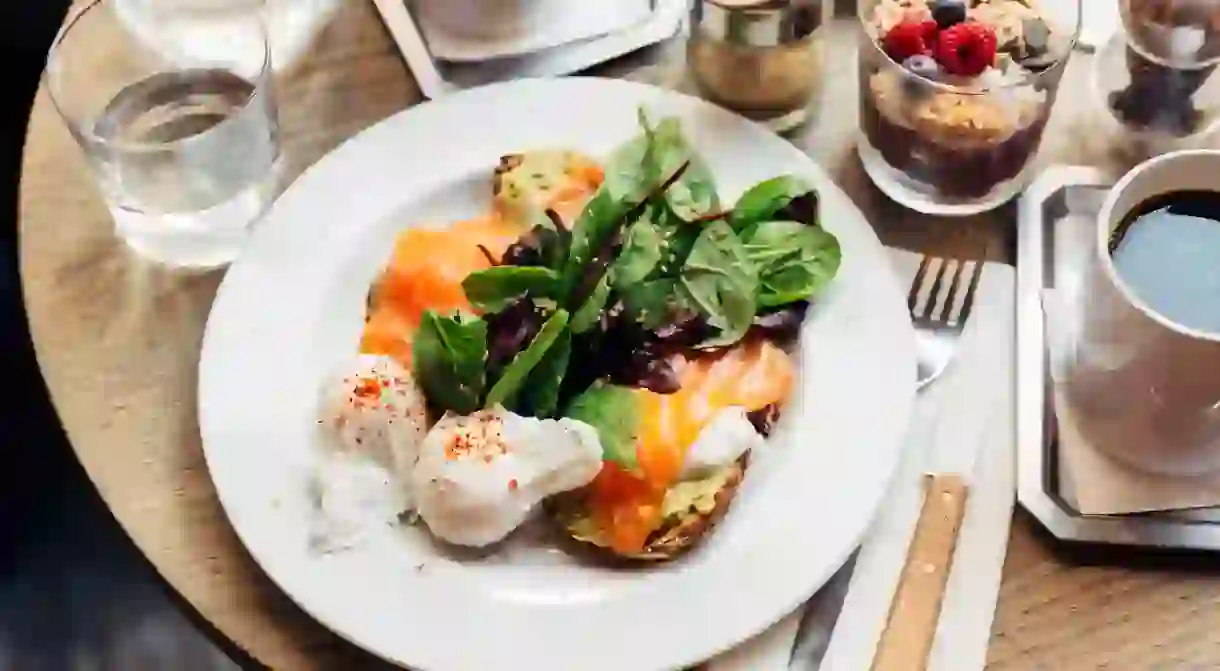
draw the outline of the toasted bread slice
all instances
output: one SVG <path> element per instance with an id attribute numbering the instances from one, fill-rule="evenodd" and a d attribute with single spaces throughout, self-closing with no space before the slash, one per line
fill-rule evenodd
<path id="1" fill-rule="evenodd" d="M 524 225 L 531 223 L 538 214 L 550 209 L 555 210 L 570 228 L 584 205 L 596 191 L 603 179 L 602 169 L 594 159 L 577 152 L 541 150 L 511 154 L 502 157 L 493 175 L 493 196 L 496 210 L 507 219 Z"/>
<path id="2" fill-rule="evenodd" d="M 578 491 L 552 499 L 548 508 L 552 518 L 571 539 L 603 559 L 634 563 L 669 561 L 689 551 L 710 533 L 727 512 L 743 479 L 748 460 L 744 455 L 740 460 L 700 481 L 679 483 L 670 489 L 665 500 L 666 516 L 660 528 L 651 535 L 640 552 L 625 554 L 614 551 L 601 535 L 586 509 L 584 498 Z"/>

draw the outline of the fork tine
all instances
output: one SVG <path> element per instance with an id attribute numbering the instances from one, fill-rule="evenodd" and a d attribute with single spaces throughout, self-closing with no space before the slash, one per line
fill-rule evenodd
<path id="1" fill-rule="evenodd" d="M 942 308 L 941 315 L 939 320 L 948 323 L 956 305 L 959 289 L 961 288 L 962 278 L 967 263 L 959 260 L 954 262 L 956 266 L 953 276 L 950 282 L 949 289 L 945 303 Z"/>
<path id="2" fill-rule="evenodd" d="M 924 277 L 932 259 L 925 255 L 922 259 L 912 282 L 910 291 L 908 297 L 908 311 L 914 316 L 917 305 Z"/>
<path id="3" fill-rule="evenodd" d="M 959 323 L 964 324 L 970 315 L 973 307 L 975 297 L 982 275 L 984 266 L 984 262 L 976 260 L 974 269 L 965 298 L 959 319 Z"/>
<path id="4" fill-rule="evenodd" d="M 931 319 L 938 304 L 937 299 L 940 293 L 949 263 L 948 259 L 942 261 L 931 288 L 927 304 L 921 316 L 922 319 Z"/>

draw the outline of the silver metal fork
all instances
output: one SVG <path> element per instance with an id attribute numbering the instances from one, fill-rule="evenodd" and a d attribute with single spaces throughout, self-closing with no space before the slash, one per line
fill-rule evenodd
<path id="1" fill-rule="evenodd" d="M 984 265 L 981 261 L 962 261 L 924 256 L 914 277 L 908 298 L 908 307 L 917 336 L 917 388 L 922 389 L 936 379 L 946 370 L 957 351 L 961 336 L 971 312 Z M 947 293 L 944 285 L 948 281 Z"/>

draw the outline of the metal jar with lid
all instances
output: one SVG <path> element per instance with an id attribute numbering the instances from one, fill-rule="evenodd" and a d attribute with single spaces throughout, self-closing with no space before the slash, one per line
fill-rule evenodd
<path id="1" fill-rule="evenodd" d="M 691 75 L 703 96 L 716 103 L 769 126 L 778 132 L 786 132 L 802 125 L 810 118 L 814 102 L 821 91 L 823 54 L 821 27 L 828 17 L 829 5 L 821 0 L 694 0 L 692 5 L 687 60 Z"/>

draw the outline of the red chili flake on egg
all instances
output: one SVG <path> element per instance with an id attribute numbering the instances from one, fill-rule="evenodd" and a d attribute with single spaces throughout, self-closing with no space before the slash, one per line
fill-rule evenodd
<path id="1" fill-rule="evenodd" d="M 381 384 L 376 378 L 362 378 L 354 388 L 352 392 L 354 396 L 364 399 L 375 399 L 379 397 L 381 393 Z"/>

